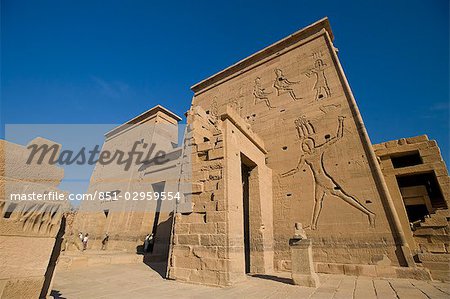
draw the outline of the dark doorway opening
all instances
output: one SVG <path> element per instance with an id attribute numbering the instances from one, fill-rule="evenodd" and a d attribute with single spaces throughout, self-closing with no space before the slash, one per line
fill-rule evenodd
<path id="1" fill-rule="evenodd" d="M 152 231 L 153 238 L 148 247 L 147 253 L 148 252 L 152 253 L 154 248 L 155 239 L 157 231 L 159 220 L 161 208 L 162 201 L 161 200 L 161 194 L 164 190 L 165 186 L 165 181 L 164 181 L 152 184 L 153 192 L 158 194 L 157 205 L 156 204 L 154 219 Z"/>
<path id="2" fill-rule="evenodd" d="M 399 156 L 395 156 L 391 157 L 391 160 L 394 168 L 399 168 L 423 164 L 422 159 L 419 152 L 417 151 L 415 152 L 407 153 Z"/>
<path id="3" fill-rule="evenodd" d="M 402 194 L 403 199 L 407 213 L 410 222 L 423 221 L 426 216 L 438 209 L 444 209 L 448 208 L 444 198 L 440 187 L 434 172 L 429 172 L 427 173 L 413 174 L 409 175 L 397 176 L 397 182 Z M 404 190 L 412 190 L 415 186 L 417 191 L 421 187 L 425 192 L 428 202 L 428 207 L 426 200 L 420 200 L 423 198 L 423 194 L 408 194 L 408 198 L 404 196 Z"/>
<path id="4" fill-rule="evenodd" d="M 242 162 L 241 167 L 242 182 L 243 194 L 243 213 L 244 235 L 244 244 L 245 266 L 245 274 L 250 273 L 250 231 L 249 208 L 249 197 L 250 195 L 249 180 L 251 168 L 246 165 Z"/>

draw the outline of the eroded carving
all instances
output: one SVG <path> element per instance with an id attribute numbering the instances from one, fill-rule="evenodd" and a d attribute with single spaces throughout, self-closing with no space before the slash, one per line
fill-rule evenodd
<path id="1" fill-rule="evenodd" d="M 300 239 L 298 240 L 307 239 L 307 236 L 305 230 L 303 228 L 302 223 L 296 222 L 294 226 L 295 229 L 294 234 L 294 239 Z"/>
<path id="2" fill-rule="evenodd" d="M 229 102 L 229 106 L 234 110 L 241 116 L 242 107 L 240 103 L 237 99 L 234 99 Z"/>
<path id="3" fill-rule="evenodd" d="M 63 210 L 62 206 L 58 204 L 40 203 L 33 203 L 25 205 L 19 216 L 19 220 L 22 224 L 23 231 L 30 231 L 36 233 L 44 234 L 48 234 L 58 227 L 61 219 Z"/>
<path id="4" fill-rule="evenodd" d="M 362 205 L 359 200 L 342 189 L 342 188 L 330 174 L 328 174 L 324 167 L 324 154 L 327 149 L 343 137 L 344 129 L 344 116 L 338 116 L 338 127 L 336 135 L 331 138 L 327 138 L 324 143 L 317 145 L 314 139 L 310 136 L 311 128 L 308 128 L 310 123 L 304 117 L 298 118 L 295 122 L 301 143 L 300 150 L 300 157 L 297 167 L 280 175 L 284 177 L 290 176 L 296 173 L 302 168 L 305 162 L 311 170 L 314 180 L 314 203 L 313 215 L 311 223 L 311 229 L 316 230 L 323 203 L 325 196 L 332 195 L 341 199 L 368 216 L 369 220 L 370 226 L 374 228 L 375 214 Z"/>
<path id="5" fill-rule="evenodd" d="M 253 90 L 253 94 L 255 98 L 254 104 L 256 105 L 259 102 L 263 101 L 266 105 L 266 106 L 270 108 L 274 108 L 276 107 L 272 106 L 270 102 L 268 96 L 273 92 L 266 92 L 264 88 L 262 88 L 261 84 L 260 79 L 258 76 L 255 80 L 254 88 Z"/>
<path id="6" fill-rule="evenodd" d="M 308 78 L 315 74 L 316 78 L 316 81 L 314 86 L 314 90 L 316 90 L 316 92 L 315 99 L 318 100 L 326 98 L 331 96 L 331 91 L 328 85 L 328 82 L 324 72 L 326 64 L 324 63 L 322 59 L 317 59 L 314 64 L 314 67 L 305 73 L 305 74 Z"/>
<path id="7" fill-rule="evenodd" d="M 322 111 L 322 112 L 326 114 L 327 113 L 340 107 L 342 106 L 339 104 L 330 104 L 328 105 L 323 105 L 318 108 Z"/>
<path id="8" fill-rule="evenodd" d="M 276 78 L 273 84 L 274 87 L 277 91 L 277 95 L 280 96 L 281 94 L 288 93 L 293 100 L 298 100 L 302 99 L 301 97 L 297 97 L 292 86 L 293 85 L 300 83 L 299 81 L 295 82 L 293 82 L 289 80 L 283 75 L 283 71 L 280 69 L 275 69 Z"/>
<path id="9" fill-rule="evenodd" d="M 218 108 L 217 97 L 214 97 L 214 98 L 211 104 L 210 109 L 210 115 L 213 116 L 216 120 L 218 117 Z"/>
<path id="10" fill-rule="evenodd" d="M 318 50 L 320 51 L 313 52 L 311 56 L 315 59 L 318 59 L 322 57 L 323 56 L 322 51 Z"/>
<path id="11" fill-rule="evenodd" d="M 315 133 L 315 129 L 311 122 L 305 118 L 307 117 L 303 115 L 304 116 L 302 116 L 294 121 L 294 123 L 295 123 L 298 135 L 300 138 L 307 137 L 310 135 Z"/>

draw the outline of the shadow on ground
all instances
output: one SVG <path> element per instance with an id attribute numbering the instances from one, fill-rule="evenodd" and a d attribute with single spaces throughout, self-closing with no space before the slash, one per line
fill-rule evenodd
<path id="1" fill-rule="evenodd" d="M 68 299 L 65 297 L 63 297 L 61 292 L 57 290 L 52 290 L 50 294 L 51 297 L 55 299 Z"/>
<path id="2" fill-rule="evenodd" d="M 167 258 L 161 260 L 161 257 L 157 257 L 152 255 L 152 253 L 144 253 L 143 246 L 137 246 L 136 250 L 136 254 L 144 256 L 142 262 L 157 273 L 163 278 L 165 279 L 166 277 L 168 262 L 167 263 Z"/>
<path id="3" fill-rule="evenodd" d="M 250 276 L 262 279 L 270 280 L 287 284 L 294 285 L 294 284 L 291 278 L 280 277 L 272 275 L 256 274 Z"/>
<path id="4" fill-rule="evenodd" d="M 167 262 L 158 262 L 152 261 L 151 256 L 145 255 L 144 254 L 143 263 L 152 269 L 156 272 L 164 279 L 166 278 L 167 268 L 168 265 Z"/>

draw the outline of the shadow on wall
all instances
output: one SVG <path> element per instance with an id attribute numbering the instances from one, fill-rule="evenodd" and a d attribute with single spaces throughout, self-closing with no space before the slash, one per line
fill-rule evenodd
<path id="1" fill-rule="evenodd" d="M 56 267 L 57 262 L 61 252 L 66 226 L 66 216 L 62 216 L 61 221 L 60 228 L 55 238 L 55 242 L 45 274 L 45 278 L 43 286 L 41 290 L 40 298 L 46 298 L 53 279 L 54 274 Z"/>
<path id="2" fill-rule="evenodd" d="M 151 252 L 144 252 L 144 244 L 136 246 L 136 253 L 142 255 L 143 255 L 143 263 L 159 274 L 162 278 L 166 278 L 166 276 L 168 265 L 170 242 L 172 227 L 173 217 L 173 213 L 172 211 L 167 220 L 161 222 L 157 225 L 155 234 L 154 245 Z"/>

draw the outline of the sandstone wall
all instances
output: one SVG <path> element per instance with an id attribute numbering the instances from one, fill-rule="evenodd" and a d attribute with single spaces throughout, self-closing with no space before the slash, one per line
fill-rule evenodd
<path id="1" fill-rule="evenodd" d="M 55 237 L 60 230 L 62 215 L 68 207 L 67 201 L 58 202 L 44 201 L 10 201 L 10 194 L 15 193 L 22 194 L 54 192 L 63 193 L 56 188 L 62 179 L 64 174 L 62 169 L 44 162 L 40 165 L 35 163 L 26 164 L 29 152 L 25 147 L 15 144 L 0 140 L 0 272 L 0 298 L 38 298 L 44 285 L 48 286 L 51 282 L 54 263 L 57 258 L 57 253 L 54 257 L 53 264 L 49 263 L 55 243 Z M 54 143 L 38 137 L 29 144 L 44 144 L 53 145 Z"/>

